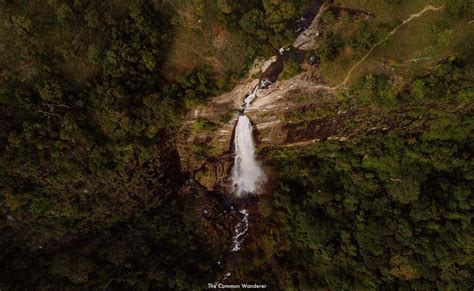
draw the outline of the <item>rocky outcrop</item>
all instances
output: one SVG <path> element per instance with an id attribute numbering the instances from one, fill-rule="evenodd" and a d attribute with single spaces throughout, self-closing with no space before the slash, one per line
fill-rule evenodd
<path id="1" fill-rule="evenodd" d="M 230 240 L 233 234 L 234 227 L 240 219 L 238 211 L 238 205 L 234 205 L 234 202 L 231 197 L 218 192 L 208 190 L 192 179 L 188 179 L 179 192 L 181 195 L 185 195 L 189 203 L 186 208 L 186 211 L 194 212 L 193 216 L 199 220 L 198 226 L 201 228 L 202 233 L 205 233 L 207 238 L 215 244 L 222 246 L 217 249 L 228 249 L 231 244 Z"/>
<path id="2" fill-rule="evenodd" d="M 232 91 L 215 97 L 204 105 L 199 107 L 189 114 L 186 128 L 182 132 L 180 140 L 180 152 L 183 162 L 188 171 L 193 173 L 196 180 L 209 190 L 229 190 L 229 184 L 226 179 L 232 166 L 233 160 L 231 153 L 233 132 L 237 119 L 239 110 L 246 95 L 250 93 L 260 81 L 249 78 L 240 82 Z M 265 62 L 257 62 L 251 72 L 254 74 L 261 73 L 263 81 L 269 81 L 274 83 L 258 90 L 255 101 L 250 105 L 246 111 L 254 126 L 255 135 L 259 146 L 281 145 L 314 139 L 314 137 L 300 135 L 296 139 L 293 133 L 289 139 L 290 131 L 302 132 L 297 128 L 288 126 L 287 115 L 311 104 L 315 106 L 334 100 L 333 92 L 326 86 L 316 67 L 305 64 L 302 65 L 304 72 L 288 80 L 282 81 L 276 80 L 283 67 L 283 61 L 289 57 L 291 50 L 282 49 L 281 53 Z M 320 19 L 321 15 L 329 8 L 324 4 L 312 21 L 294 43 L 294 47 L 302 47 L 306 49 L 312 49 L 316 44 L 319 33 Z M 193 131 L 193 125 L 202 120 L 219 126 L 213 130 L 197 132 Z M 222 122 L 222 115 L 229 115 L 226 121 Z M 304 51 L 295 49 L 296 54 L 302 52 L 304 57 Z"/>
<path id="3" fill-rule="evenodd" d="M 181 142 L 180 153 L 184 161 L 182 165 L 187 165 L 189 171 L 193 173 L 196 180 L 210 191 L 230 191 L 230 185 L 227 179 L 233 164 L 232 146 L 233 140 L 233 132 L 243 97 L 255 86 L 257 81 L 252 81 L 244 85 L 238 85 L 233 91 L 216 97 L 205 105 L 197 109 L 188 116 L 188 130 Z M 283 81 L 278 81 L 267 88 L 259 90 L 255 100 L 246 111 L 253 124 L 258 147 L 289 144 L 313 139 L 309 134 L 294 135 L 295 132 L 311 133 L 309 130 L 303 130 L 307 125 L 289 126 L 287 118 L 288 114 L 298 111 L 308 106 L 322 106 L 327 103 L 335 100 L 334 95 L 317 84 L 322 81 L 317 70 L 310 66 L 305 66 L 305 72 L 291 79 Z M 205 120 L 219 125 L 215 130 L 196 133 L 192 131 L 193 123 L 199 120 Z M 199 157 L 192 149 L 199 145 L 206 148 L 205 157 Z M 219 120 L 224 113 L 230 113 L 232 117 L 227 123 L 219 123 Z"/>
<path id="4" fill-rule="evenodd" d="M 190 113 L 187 126 L 183 132 L 179 147 L 183 164 L 189 172 L 194 173 L 195 179 L 209 190 L 220 191 L 229 191 L 230 187 L 228 179 L 233 162 L 232 150 L 233 132 L 238 115 L 238 111 L 246 94 L 251 91 L 258 81 L 254 80 L 245 84 L 237 85 L 232 91 L 216 97 L 209 102 Z M 255 100 L 246 111 L 252 122 L 258 146 L 285 145 L 288 140 L 289 129 L 294 130 L 288 127 L 286 117 L 290 113 L 310 104 L 324 104 L 334 99 L 333 95 L 317 83 L 322 81 L 316 69 L 310 65 L 305 65 L 305 72 L 289 80 L 275 82 L 267 88 L 259 90 Z M 218 125 L 216 129 L 197 133 L 193 131 L 193 124 L 199 120 L 204 120 Z M 224 123 L 219 121 L 223 114 L 230 114 L 230 120 Z M 204 153 L 195 150 L 197 146 L 205 149 Z"/>
<path id="5" fill-rule="evenodd" d="M 226 193 L 230 192 L 231 185 L 228 179 L 232 168 L 233 162 L 233 155 L 229 153 L 218 157 L 209 157 L 206 161 L 202 163 L 200 168 L 194 171 L 194 179 L 199 182 L 202 186 L 206 187 L 210 191 L 218 191 Z"/>
<path id="6" fill-rule="evenodd" d="M 314 48 L 316 45 L 316 40 L 320 33 L 319 29 L 321 16 L 328 8 L 327 4 L 323 4 L 320 9 L 319 12 L 306 30 L 299 35 L 294 42 L 293 46 L 300 49 L 307 50 Z"/>

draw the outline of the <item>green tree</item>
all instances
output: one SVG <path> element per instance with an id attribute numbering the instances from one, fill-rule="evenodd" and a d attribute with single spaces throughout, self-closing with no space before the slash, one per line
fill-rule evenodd
<path id="1" fill-rule="evenodd" d="M 292 1 L 284 0 L 263 0 L 263 4 L 265 11 L 266 19 L 265 17 L 265 22 L 275 33 L 280 33 L 286 30 L 288 22 L 296 16 L 297 11 Z"/>
<path id="2" fill-rule="evenodd" d="M 343 43 L 341 36 L 337 33 L 330 31 L 325 33 L 323 38 L 316 49 L 317 54 L 322 58 L 328 60 L 332 60 L 337 57 L 339 53 Z"/>
<path id="3" fill-rule="evenodd" d="M 257 36 L 261 39 L 268 39 L 269 35 L 269 33 L 266 29 L 266 28 L 262 26 L 264 17 L 263 12 L 259 11 L 261 10 L 254 9 L 243 15 L 239 22 L 240 27 L 245 31 L 249 33 L 253 34 Z"/>
<path id="4" fill-rule="evenodd" d="M 445 8 L 445 12 L 449 17 L 456 18 L 461 18 L 462 16 L 471 14 L 472 5 L 472 1 L 468 0 L 446 0 Z"/>
<path id="5" fill-rule="evenodd" d="M 92 8 L 87 9 L 85 15 L 84 14 L 84 19 L 86 22 L 88 27 L 92 29 L 98 28 L 100 27 L 100 23 L 99 16 L 96 10 L 92 7 Z"/>
<path id="6" fill-rule="evenodd" d="M 72 21 L 74 16 L 72 9 L 64 2 L 58 7 L 56 13 L 58 22 L 62 24 L 62 25 L 66 25 Z"/>

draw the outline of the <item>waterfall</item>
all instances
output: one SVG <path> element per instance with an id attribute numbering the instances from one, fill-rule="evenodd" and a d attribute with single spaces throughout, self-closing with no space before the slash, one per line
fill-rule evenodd
<path id="1" fill-rule="evenodd" d="M 233 189 L 235 197 L 240 197 L 245 194 L 252 193 L 256 193 L 259 187 L 265 179 L 265 175 L 258 162 L 255 156 L 255 145 L 253 135 L 253 130 L 252 125 L 247 115 L 245 115 L 245 111 L 257 97 L 257 91 L 268 87 L 277 78 L 269 78 L 267 77 L 258 81 L 260 82 L 244 97 L 241 109 L 241 114 L 238 118 L 234 135 L 234 147 L 235 157 L 230 179 L 233 185 Z M 231 253 L 236 253 L 240 251 L 249 229 L 249 225 L 250 211 L 246 209 L 239 210 L 241 221 L 235 226 L 232 238 L 232 244 Z M 232 272 L 226 272 L 220 282 L 224 282 L 232 276 Z M 280 55 L 290 51 L 292 48 L 284 48 L 280 50 Z M 313 5 L 315 10 L 319 10 L 319 6 Z M 320 2 L 317 0 L 312 0 L 316 4 Z M 306 27 L 300 28 L 304 32 Z M 273 62 L 281 61 L 280 58 Z M 278 78 L 279 71 L 276 76 Z M 313 20 L 314 14 L 311 18 Z"/>
<path id="2" fill-rule="evenodd" d="M 260 166 L 255 157 L 255 146 L 253 138 L 252 127 L 249 118 L 245 115 L 239 116 L 235 131 L 234 147 L 235 149 L 235 157 L 234 164 L 231 175 L 231 179 L 234 186 L 235 195 L 238 197 L 246 193 L 255 193 L 258 187 L 263 180 L 264 174 Z"/>
<path id="3" fill-rule="evenodd" d="M 235 130 L 234 143 L 235 159 L 231 175 L 231 179 L 234 186 L 234 194 L 238 197 L 244 194 L 251 193 L 255 193 L 265 177 L 263 172 L 255 157 L 255 145 L 253 137 L 253 132 L 252 125 L 249 119 L 244 113 L 245 110 L 257 96 L 258 84 L 251 93 L 244 98 L 244 103 L 242 107 L 242 115 L 239 116 Z M 243 219 L 235 226 L 234 233 L 232 240 L 233 243 L 231 252 L 237 252 L 239 251 L 247 233 L 249 224 L 249 212 L 245 208 L 239 211 Z"/>

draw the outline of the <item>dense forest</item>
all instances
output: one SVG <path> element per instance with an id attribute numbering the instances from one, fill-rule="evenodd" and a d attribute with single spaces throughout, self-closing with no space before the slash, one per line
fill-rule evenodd
<path id="1" fill-rule="evenodd" d="M 441 65 L 429 75 L 416 79 L 415 84 L 423 83 L 423 93 L 430 97 L 420 98 L 417 85 L 409 91 L 394 93 L 396 101 L 386 93 L 391 87 L 379 77 L 369 77 L 355 87 L 346 106 L 372 106 L 371 117 L 353 118 L 348 126 L 368 122 L 368 126 L 381 126 L 385 128 L 382 133 L 376 132 L 362 135 L 352 142 L 326 140 L 314 146 L 291 150 L 268 149 L 267 155 L 278 172 L 281 184 L 272 196 L 271 202 L 277 214 L 276 223 L 280 224 L 289 237 L 280 239 L 285 240 L 285 248 L 276 253 L 279 263 L 294 271 L 293 279 L 304 289 L 331 286 L 337 289 L 444 289 L 466 290 L 474 286 L 473 226 L 473 166 L 472 154 L 474 150 L 472 135 L 474 129 L 472 80 L 467 80 L 462 68 L 472 65 L 472 58 L 470 62 L 449 61 Z"/>
<path id="2" fill-rule="evenodd" d="M 117 1 L 59 0 L 37 1 L 0 0 L 0 289 L 88 289 L 199 290 L 222 277 L 224 271 L 216 263 L 227 258 L 229 238 L 210 237 L 202 230 L 200 213 L 195 208 L 203 188 L 191 181 L 192 175 L 183 168 L 178 151 L 178 134 L 191 110 L 218 94 L 231 90 L 237 74 L 227 72 L 218 77 L 198 68 L 175 73 L 172 81 L 165 77 L 163 71 L 174 35 L 172 2 L 163 0 Z M 258 222 L 248 244 L 234 261 L 242 282 L 262 282 L 274 289 L 302 290 L 431 289 L 467 290 L 474 286 L 473 174 L 474 130 L 473 104 L 474 49 L 470 40 L 456 44 L 456 53 L 399 89 L 393 79 L 382 74 L 369 74 L 338 95 L 340 106 L 357 111 L 346 123 L 347 129 L 380 127 L 386 130 L 366 131 L 350 141 L 326 140 L 299 148 L 270 147 L 262 149 L 259 155 L 272 170 L 271 192 L 258 199 Z M 290 45 L 296 37 L 294 22 L 305 13 L 310 0 L 231 0 L 205 1 L 186 1 L 197 14 L 211 4 L 218 23 L 228 30 L 243 33 L 251 46 L 245 53 L 248 60 L 270 55 L 280 47 Z M 354 37 L 344 38 L 343 29 L 331 24 L 333 15 L 322 19 L 329 27 L 322 36 L 324 41 L 312 53 L 324 60 L 332 60 L 342 53 L 345 45 L 361 56 L 378 38 L 362 20 L 357 23 Z M 472 16 L 470 1 L 447 0 L 446 13 L 455 20 Z M 281 79 L 287 79 L 301 72 L 299 64 L 288 62 Z M 287 117 L 305 123 L 303 110 Z M 319 116 L 330 116 L 332 108 L 319 108 Z M 246 75 L 250 62 L 240 75 Z"/>
<path id="3" fill-rule="evenodd" d="M 42 288 L 80 285 L 108 287 L 133 285 L 178 286 L 184 282 L 207 282 L 206 277 L 191 271 L 198 261 L 206 262 L 213 247 L 193 231 L 192 217 L 184 218 L 184 202 L 175 195 L 186 177 L 181 170 L 172 134 L 184 112 L 186 101 L 207 96 L 215 86 L 203 76 L 192 73 L 182 77 L 182 83 L 168 84 L 161 78 L 158 70 L 168 43 L 167 23 L 162 4 L 158 2 L 102 3 L 91 1 L 48 1 L 47 5 L 41 1 L 24 1 L 21 5 L 15 1 L 4 1 L 1 8 L 2 18 L 6 20 L 2 28 L 1 137 L 1 199 L 2 217 L 1 288 Z"/>

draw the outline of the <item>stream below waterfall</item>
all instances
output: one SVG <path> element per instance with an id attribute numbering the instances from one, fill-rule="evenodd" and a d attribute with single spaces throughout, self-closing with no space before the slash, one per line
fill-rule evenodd
<path id="1" fill-rule="evenodd" d="M 288 59 L 292 59 L 300 63 L 304 61 L 304 55 L 307 52 L 291 46 L 289 47 L 280 49 L 276 59 L 262 75 L 262 78 L 256 86 L 244 97 L 240 112 L 235 128 L 233 145 L 235 156 L 230 178 L 232 184 L 233 194 L 237 199 L 249 194 L 254 195 L 258 192 L 259 188 L 265 181 L 265 174 L 256 158 L 252 123 L 249 118 L 245 113 L 246 110 L 257 97 L 257 93 L 259 89 L 263 89 L 276 81 L 283 68 L 283 62 Z M 249 210 L 243 208 L 238 211 L 242 220 L 235 226 L 232 241 L 231 254 L 235 254 L 240 251 L 249 229 L 249 224 L 250 214 Z M 295 25 L 296 32 L 300 34 L 304 33 L 311 23 L 320 9 L 322 1 L 318 0 L 311 0 L 308 10 L 304 17 L 300 18 Z M 228 270 L 220 281 L 223 282 L 233 275 Z"/>

